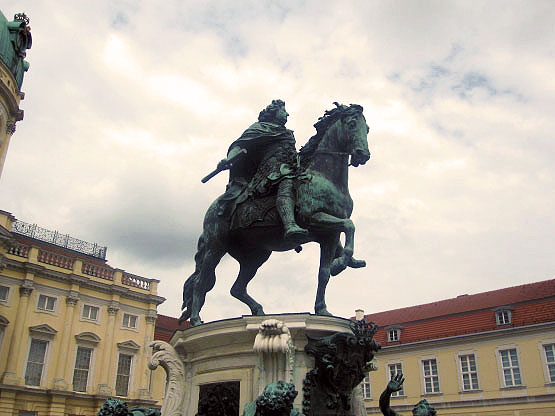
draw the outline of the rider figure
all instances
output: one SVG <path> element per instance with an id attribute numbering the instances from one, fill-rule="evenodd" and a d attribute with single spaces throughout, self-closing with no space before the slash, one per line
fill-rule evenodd
<path id="1" fill-rule="evenodd" d="M 285 109 L 285 103 L 281 100 L 273 100 L 271 104 L 261 111 L 257 122 L 253 124 L 236 140 L 229 147 L 226 159 L 219 162 L 218 168 L 230 168 L 230 177 L 225 194 L 220 198 L 219 215 L 231 216 L 236 206 L 246 200 L 249 196 L 260 197 L 270 195 L 277 185 L 276 208 L 281 218 L 285 232 L 285 238 L 294 242 L 308 236 L 308 231 L 298 226 L 295 220 L 294 211 L 296 199 L 294 181 L 298 170 L 297 155 L 295 147 L 295 139 L 292 131 L 285 128 L 288 114 Z"/>

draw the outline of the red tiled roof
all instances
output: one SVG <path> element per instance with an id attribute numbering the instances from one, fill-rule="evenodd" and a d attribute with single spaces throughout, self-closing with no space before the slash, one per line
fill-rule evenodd
<path id="1" fill-rule="evenodd" d="M 432 303 L 365 315 L 366 320 L 376 322 L 381 328 L 375 336 L 376 340 L 384 345 L 393 345 L 467 334 L 490 331 L 502 328 L 524 326 L 548 322 L 555 322 L 555 279 L 507 288 L 471 295 L 465 295 Z M 511 325 L 498 326 L 495 317 L 495 308 L 509 305 L 512 309 Z M 402 327 L 401 338 L 399 342 L 387 343 L 386 332 L 384 328 L 391 325 L 398 325 Z"/>
<path id="2" fill-rule="evenodd" d="M 154 339 L 168 342 L 171 338 L 173 334 L 177 329 L 182 330 L 190 327 L 190 323 L 188 320 L 181 325 L 179 325 L 178 319 L 166 315 L 158 314 L 158 317 L 156 321 L 155 328 Z"/>

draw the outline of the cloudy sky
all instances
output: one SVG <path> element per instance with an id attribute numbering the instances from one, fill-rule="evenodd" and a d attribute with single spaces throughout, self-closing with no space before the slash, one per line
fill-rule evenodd
<path id="1" fill-rule="evenodd" d="M 287 126 L 295 131 L 298 148 L 314 133 L 313 124 L 334 101 L 362 104 L 370 128 L 369 141 L 372 158 L 367 165 L 350 170 L 350 189 L 355 203 L 356 257 L 367 260 L 367 269 L 348 270 L 330 281 L 327 293 L 328 309 L 338 316 L 352 316 L 355 307 L 374 312 L 553 278 L 555 269 L 555 144 L 552 136 L 555 129 L 555 3 L 551 1 L 207 1 L 144 1 L 48 2 L 18 0 L 1 2 L 6 18 L 22 10 L 30 16 L 34 44 L 27 57 L 31 65 L 23 83 L 25 119 L 17 124 L 0 183 L 0 207 L 19 219 L 108 246 L 108 264 L 144 276 L 160 279 L 159 293 L 168 299 L 158 311 L 178 317 L 183 280 L 194 270 L 193 258 L 206 207 L 224 190 L 228 175 L 220 174 L 205 185 L 199 182 L 225 154 L 229 144 L 255 120 L 260 110 L 276 97 L 285 100 L 290 117 Z M 248 288 L 268 313 L 313 311 L 319 250 L 313 243 L 301 253 L 274 253 Z M 201 314 L 206 321 L 249 314 L 247 307 L 227 294 L 239 269 L 235 261 L 227 255 L 217 270 L 218 280 Z"/>

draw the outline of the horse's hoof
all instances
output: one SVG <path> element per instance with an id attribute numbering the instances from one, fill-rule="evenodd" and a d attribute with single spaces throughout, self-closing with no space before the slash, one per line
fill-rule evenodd
<path id="1" fill-rule="evenodd" d="M 251 312 L 253 316 L 264 316 L 265 314 L 263 309 L 262 306 L 260 306 L 254 309 L 251 309 Z"/>
<path id="2" fill-rule="evenodd" d="M 199 318 L 191 318 L 190 321 L 190 323 L 192 327 L 198 326 L 204 323 L 203 322 L 200 318 Z"/>
<path id="3" fill-rule="evenodd" d="M 316 315 L 323 316 L 334 316 L 325 308 L 323 308 L 315 311 Z"/>
<path id="4" fill-rule="evenodd" d="M 351 258 L 349 263 L 349 267 L 354 268 L 361 268 L 366 267 L 366 261 L 364 260 L 359 260 L 352 258 Z"/>
<path id="5" fill-rule="evenodd" d="M 331 276 L 335 276 L 344 271 L 347 267 L 344 262 L 343 259 L 338 259 L 334 260 L 331 266 L 330 271 Z"/>

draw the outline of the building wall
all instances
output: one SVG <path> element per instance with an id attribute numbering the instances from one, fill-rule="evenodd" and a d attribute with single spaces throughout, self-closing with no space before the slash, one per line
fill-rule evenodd
<path id="1" fill-rule="evenodd" d="M 525 327 L 511 328 L 490 332 L 395 346 L 385 347 L 378 353 L 379 370 L 370 374 L 371 398 L 366 401 L 368 414 L 379 414 L 378 400 L 389 379 L 388 364 L 401 363 L 405 379 L 403 396 L 391 398 L 391 407 L 404 414 L 409 414 L 413 406 L 423 398 L 434 405 L 440 415 L 509 415 L 513 416 L 538 415 L 555 415 L 555 382 L 551 381 L 547 366 L 544 345 L 555 344 L 555 322 Z M 504 382 L 499 350 L 516 348 L 522 385 L 507 387 Z M 460 355 L 473 354 L 477 365 L 478 389 L 465 391 L 462 383 Z M 423 379 L 423 360 L 435 359 L 437 363 L 440 392 L 436 394 L 426 394 Z"/>
<path id="2" fill-rule="evenodd" d="M 147 345 L 153 340 L 157 306 L 164 300 L 157 295 L 157 281 L 128 274 L 122 270 L 112 268 L 101 261 L 60 248 L 46 246 L 37 241 L 21 239 L 18 235 L 7 235 L 3 232 L 3 243 L 0 247 L 0 287 L 8 288 L 8 298 L 0 304 L 0 415 L 19 415 L 20 410 L 35 411 L 37 416 L 48 415 L 96 415 L 106 397 L 116 394 L 115 388 L 119 354 L 132 355 L 128 393 L 124 398 L 129 405 L 140 404 L 151 408 L 160 399 L 152 396 L 150 389 L 150 371 L 146 366 L 151 352 Z M 31 342 L 33 338 L 48 341 L 40 386 L 27 386 L 25 379 Z M 74 392 L 73 377 L 78 346 L 93 349 L 85 392 Z M 38 304 L 41 294 L 55 299 L 54 311 L 40 310 Z M 96 275 L 102 275 L 101 268 L 110 273 L 111 280 L 84 273 L 84 264 L 96 265 Z M 97 320 L 92 320 L 83 317 L 85 304 L 98 308 Z M 123 325 L 124 314 L 136 316 L 136 328 L 127 328 Z M 6 230 L 10 230 L 10 214 L 0 212 L 0 224 Z"/>

